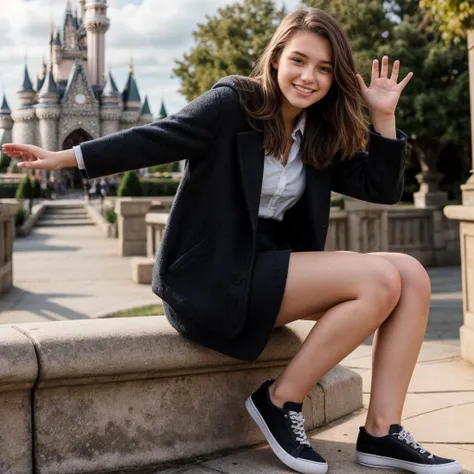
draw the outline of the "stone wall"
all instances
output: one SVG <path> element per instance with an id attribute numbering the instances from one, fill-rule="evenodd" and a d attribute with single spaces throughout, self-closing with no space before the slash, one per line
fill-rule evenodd
<path id="1" fill-rule="evenodd" d="M 264 442 L 264 437 L 245 410 L 244 401 L 265 379 L 277 376 L 299 349 L 315 322 L 299 321 L 274 331 L 269 343 L 258 361 L 249 363 L 230 358 L 193 343 L 180 336 L 162 316 L 153 317 L 30 323 L 1 326 L 0 353 L 0 472 L 11 474 L 67 474 L 130 471 L 159 467 L 168 462 L 187 459 Z M 315 385 L 305 400 L 304 411 L 308 431 L 351 413 L 362 406 L 362 381 L 360 375 L 338 365 Z"/>
<path id="2" fill-rule="evenodd" d="M 15 217 L 18 207 L 17 201 L 13 199 L 11 200 L 0 200 L 0 295 L 8 291 L 13 286 L 13 267 L 12 263 L 13 249 L 13 243 L 15 236 Z"/>

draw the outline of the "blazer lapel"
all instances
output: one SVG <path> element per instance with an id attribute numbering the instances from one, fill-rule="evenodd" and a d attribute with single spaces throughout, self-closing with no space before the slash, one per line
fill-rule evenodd
<path id="1" fill-rule="evenodd" d="M 263 142 L 263 133 L 251 130 L 243 132 L 238 134 L 238 158 L 241 175 L 241 179 L 248 211 L 252 226 L 252 230 L 256 233 L 257 225 L 257 221 L 263 176 L 264 164 L 264 152 L 262 148 Z"/>

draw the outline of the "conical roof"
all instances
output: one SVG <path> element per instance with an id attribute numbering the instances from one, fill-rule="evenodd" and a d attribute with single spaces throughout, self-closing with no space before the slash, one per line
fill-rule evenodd
<path id="1" fill-rule="evenodd" d="M 120 97 L 120 93 L 118 89 L 110 71 L 109 71 L 106 82 L 102 91 L 102 96 L 105 97 Z"/>
<path id="2" fill-rule="evenodd" d="M 148 97 L 146 95 L 145 98 L 142 108 L 141 113 L 143 115 L 151 115 L 151 113 L 148 101 Z"/>
<path id="3" fill-rule="evenodd" d="M 11 110 L 9 106 L 6 98 L 6 94 L 4 92 L 2 103 L 0 109 L 0 115 L 9 115 L 11 114 Z"/>
<path id="4" fill-rule="evenodd" d="M 40 91 L 44 83 L 46 75 L 44 78 L 40 78 L 38 74 L 37 73 L 36 84 L 36 90 L 39 91 Z"/>
<path id="5" fill-rule="evenodd" d="M 136 102 L 141 103 L 141 99 L 138 90 L 134 77 L 133 70 L 129 74 L 126 85 L 122 93 L 122 99 L 125 105 L 130 102 Z"/>
<path id="6" fill-rule="evenodd" d="M 164 103 L 164 102 L 162 99 L 161 106 L 159 114 L 159 118 L 161 119 L 166 118 L 168 114 L 167 113 Z"/>
<path id="7" fill-rule="evenodd" d="M 27 65 L 25 65 L 24 72 L 24 76 L 22 86 L 19 92 L 34 92 L 33 86 L 29 76 Z"/>
<path id="8" fill-rule="evenodd" d="M 55 45 L 61 45 L 61 42 L 59 30 L 58 30 L 56 34 L 56 35 L 55 39 L 54 39 L 52 44 Z"/>
<path id="9" fill-rule="evenodd" d="M 56 94 L 58 94 L 58 89 L 56 84 L 52 73 L 51 69 L 50 67 L 45 78 L 41 89 L 39 92 L 39 97 L 43 97 L 47 95 Z"/>

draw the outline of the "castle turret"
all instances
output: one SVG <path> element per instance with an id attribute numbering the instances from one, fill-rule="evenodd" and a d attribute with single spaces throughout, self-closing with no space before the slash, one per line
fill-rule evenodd
<path id="1" fill-rule="evenodd" d="M 0 108 L 0 131 L 4 131 L 2 135 L 5 140 L 7 134 L 4 132 L 9 132 L 9 141 L 11 141 L 11 131 L 13 127 L 13 121 L 11 115 L 11 111 L 9 106 L 7 102 L 6 96 L 4 93 Z"/>
<path id="2" fill-rule="evenodd" d="M 57 151 L 58 120 L 60 116 L 59 96 L 59 92 L 50 66 L 41 89 L 38 93 L 38 103 L 35 107 L 36 115 L 39 121 L 39 126 L 40 146 L 51 151 Z"/>
<path id="3" fill-rule="evenodd" d="M 124 89 L 122 93 L 123 112 L 121 119 L 121 128 L 122 130 L 130 127 L 138 122 L 141 114 L 142 105 L 140 96 L 134 76 L 133 60 L 130 57 L 129 71 L 129 75 Z"/>
<path id="4" fill-rule="evenodd" d="M 13 141 L 21 143 L 35 144 L 36 136 L 36 114 L 33 106 L 36 102 L 36 94 L 29 76 L 27 65 L 25 64 L 22 86 L 17 92 L 17 96 L 19 104 L 19 108 L 14 113 L 12 117 L 15 123 L 13 130 Z"/>
<path id="5" fill-rule="evenodd" d="M 101 132 L 101 135 L 107 135 L 119 131 L 119 122 L 121 114 L 121 95 L 118 89 L 110 71 L 109 71 L 106 82 L 101 94 L 100 99 Z"/>
<path id="6" fill-rule="evenodd" d="M 63 35 L 65 48 L 70 49 L 77 49 L 77 21 L 73 13 L 71 5 L 70 0 L 67 0 L 67 4 L 65 14 L 63 28 Z"/>
<path id="7" fill-rule="evenodd" d="M 147 96 L 145 96 L 145 99 L 142 108 L 141 107 L 140 124 L 144 125 L 153 122 L 153 116 L 150 109 Z"/>
<path id="8" fill-rule="evenodd" d="M 36 94 L 29 76 L 27 65 L 25 64 L 23 79 L 21 88 L 17 91 L 17 95 L 19 103 L 21 108 L 27 108 L 32 106 L 36 101 Z"/>
<path id="9" fill-rule="evenodd" d="M 105 55 L 105 33 L 109 28 L 110 22 L 106 15 L 107 11 L 107 4 L 106 0 L 87 0 L 85 5 L 86 11 L 84 24 L 87 31 L 88 59 L 88 75 L 91 85 L 97 87 L 101 87 L 104 83 Z"/>
<path id="10" fill-rule="evenodd" d="M 164 101 L 162 98 L 161 105 L 159 115 L 159 119 L 162 119 L 167 117 L 168 115 L 165 106 Z"/>

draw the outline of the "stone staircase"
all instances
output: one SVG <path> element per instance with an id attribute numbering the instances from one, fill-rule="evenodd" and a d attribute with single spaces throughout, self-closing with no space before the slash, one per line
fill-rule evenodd
<path id="1" fill-rule="evenodd" d="M 94 225 L 94 222 L 90 218 L 84 208 L 84 204 L 68 203 L 49 203 L 35 226 L 40 227 L 65 226 L 73 226 Z"/>

